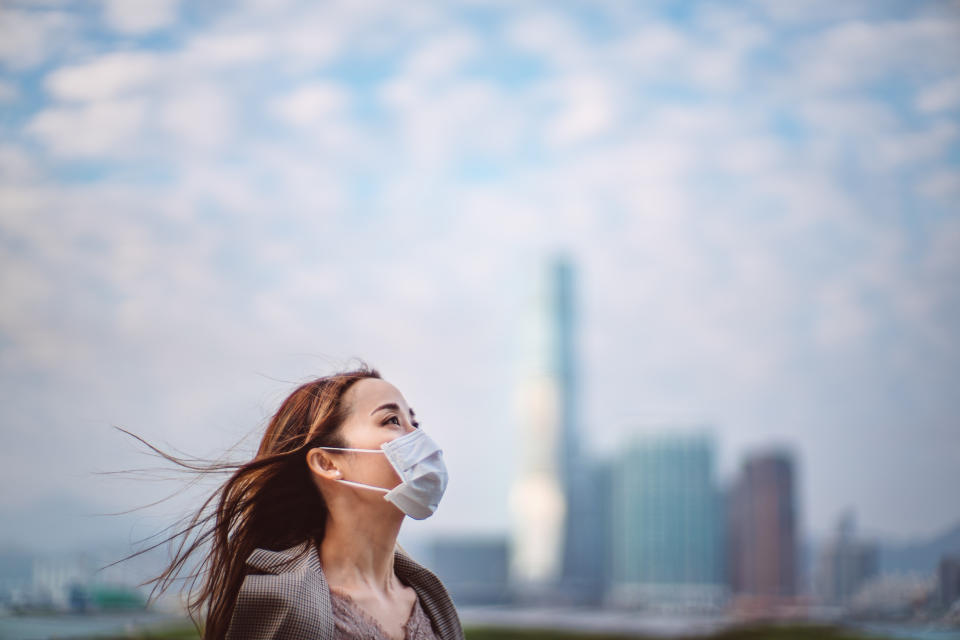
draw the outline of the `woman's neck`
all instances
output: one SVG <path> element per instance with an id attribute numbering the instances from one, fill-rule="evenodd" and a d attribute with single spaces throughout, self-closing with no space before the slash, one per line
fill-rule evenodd
<path id="1" fill-rule="evenodd" d="M 384 594 L 399 586 L 394 571 L 394 551 L 403 515 L 398 518 L 383 517 L 383 513 L 371 514 L 360 513 L 356 510 L 342 513 L 338 517 L 328 514 L 325 532 L 320 551 L 320 558 L 325 576 L 329 584 L 346 590 L 371 589 Z"/>

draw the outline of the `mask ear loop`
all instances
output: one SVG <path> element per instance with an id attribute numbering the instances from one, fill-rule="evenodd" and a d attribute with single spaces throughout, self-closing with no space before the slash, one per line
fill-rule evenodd
<path id="1" fill-rule="evenodd" d="M 340 478 L 335 481 L 360 488 L 363 488 L 377 491 L 385 494 L 390 492 L 392 490 L 347 480 Z M 386 453 L 381 449 L 359 449 L 335 447 L 317 447 L 325 450 L 346 451 L 360 452 L 379 453 Z"/>
<path id="2" fill-rule="evenodd" d="M 368 485 L 356 482 L 343 479 L 338 479 L 335 481 L 345 484 L 353 486 L 377 491 L 385 494 L 390 492 L 391 490 L 378 487 L 372 485 Z"/>

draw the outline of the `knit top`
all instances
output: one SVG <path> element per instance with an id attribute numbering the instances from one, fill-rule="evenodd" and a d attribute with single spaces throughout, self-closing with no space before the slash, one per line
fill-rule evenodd
<path id="1" fill-rule="evenodd" d="M 393 640 L 375 619 L 362 609 L 356 601 L 347 594 L 331 587 L 330 594 L 335 627 L 340 637 L 351 640 Z M 418 596 L 414 602 L 410 615 L 403 628 L 405 640 L 439 640 L 432 626 L 429 618 L 421 606 Z"/>

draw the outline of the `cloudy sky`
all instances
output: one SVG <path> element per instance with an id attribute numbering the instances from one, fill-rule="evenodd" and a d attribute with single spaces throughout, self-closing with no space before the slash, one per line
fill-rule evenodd
<path id="1" fill-rule="evenodd" d="M 720 480 L 726 483 L 746 452 L 772 445 L 790 446 L 797 455 L 803 528 L 823 534 L 846 506 L 856 507 L 863 530 L 890 538 L 930 535 L 960 520 L 960 35 L 960 4 L 953 2 L 416 2 L 392 1 L 185 3 L 175 1 L 8 2 L 0 7 L 0 480 L 1 540 L 35 544 L 108 526 L 88 513 L 131 508 L 164 493 L 155 483 L 94 476 L 92 472 L 153 464 L 112 425 L 123 425 L 162 446 L 214 457 L 246 434 L 250 449 L 272 411 L 295 384 L 363 357 L 399 386 L 429 432 L 444 446 L 453 479 L 441 510 L 410 533 L 507 531 L 507 496 L 518 444 L 514 405 L 520 318 L 537 269 L 557 251 L 571 256 L 577 267 L 583 429 L 598 455 L 612 450 L 639 429 L 710 425 L 717 437 Z"/>

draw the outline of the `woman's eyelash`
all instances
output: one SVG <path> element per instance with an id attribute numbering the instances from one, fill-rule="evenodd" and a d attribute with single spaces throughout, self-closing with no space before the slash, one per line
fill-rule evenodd
<path id="1" fill-rule="evenodd" d="M 383 424 L 387 424 L 394 420 L 399 427 L 400 424 L 400 420 L 398 416 L 390 416 Z M 414 420 L 411 423 L 414 428 L 419 428 L 420 424 L 419 422 Z"/>

